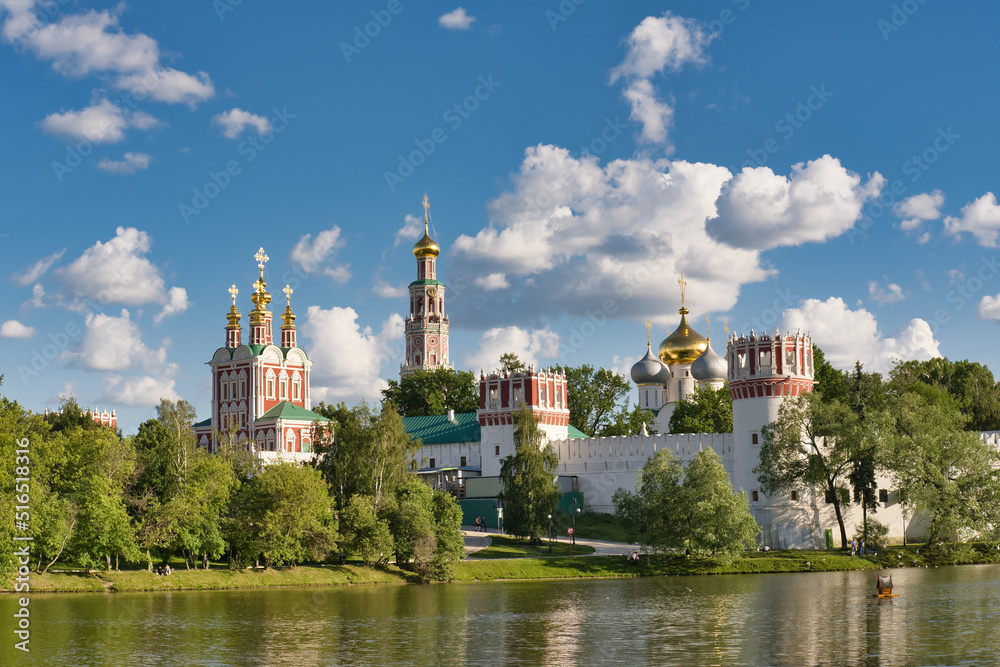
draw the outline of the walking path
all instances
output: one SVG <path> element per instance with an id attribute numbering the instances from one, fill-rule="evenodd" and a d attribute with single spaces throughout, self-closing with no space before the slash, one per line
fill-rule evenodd
<path id="1" fill-rule="evenodd" d="M 491 543 L 489 534 L 501 534 L 495 529 L 490 528 L 485 532 L 481 531 L 476 526 L 462 526 L 463 536 L 465 540 L 466 555 L 487 548 Z M 624 555 L 638 548 L 634 545 L 623 543 L 578 538 L 575 543 L 595 547 L 595 553 L 586 555 Z M 561 535 L 556 542 L 566 543 L 570 538 Z"/>

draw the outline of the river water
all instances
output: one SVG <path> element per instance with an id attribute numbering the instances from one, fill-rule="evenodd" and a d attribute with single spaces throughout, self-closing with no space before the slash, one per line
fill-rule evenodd
<path id="1" fill-rule="evenodd" d="M 27 664 L 60 666 L 111 665 L 550 665 L 995 665 L 1000 663 L 1000 565 L 891 570 L 900 598 L 874 600 L 875 572 L 643 578 L 636 579 L 198 592 L 94 594 L 36 594 L 31 597 L 30 655 L 13 650 L 12 618 L 16 603 L 13 595 L 0 596 L 3 665 Z"/>

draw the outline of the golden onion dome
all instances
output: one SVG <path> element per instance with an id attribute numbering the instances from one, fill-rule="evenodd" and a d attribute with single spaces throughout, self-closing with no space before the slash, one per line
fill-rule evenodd
<path id="1" fill-rule="evenodd" d="M 440 253 L 440 246 L 429 236 L 429 203 L 427 195 L 425 195 L 423 201 L 425 212 L 424 220 L 425 224 L 425 232 L 422 238 L 416 242 L 413 248 L 413 253 L 417 258 L 426 257 L 437 257 Z"/>
<path id="2" fill-rule="evenodd" d="M 658 356 L 663 363 L 668 365 L 689 364 L 698 359 L 708 346 L 708 340 L 690 327 L 686 318 L 689 311 L 683 306 L 679 311 L 681 319 L 677 329 L 662 341 L 658 349 Z"/>

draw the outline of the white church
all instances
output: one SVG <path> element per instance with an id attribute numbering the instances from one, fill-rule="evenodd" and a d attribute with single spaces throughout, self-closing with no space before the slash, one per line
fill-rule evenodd
<path id="1" fill-rule="evenodd" d="M 480 373 L 479 409 L 475 412 L 403 419 L 409 434 L 422 440 L 420 473 L 443 486 L 497 490 L 501 460 L 514 452 L 513 434 L 515 413 L 525 404 L 536 416 L 549 445 L 557 454 L 561 489 L 581 492 L 584 511 L 613 512 L 612 496 L 618 488 L 634 489 L 640 468 L 657 450 L 668 449 L 687 462 L 705 447 L 715 449 L 737 489 L 747 490 L 752 514 L 762 528 L 761 542 L 774 548 L 821 548 L 830 544 L 840 546 L 840 533 L 832 505 L 821 495 L 803 487 L 781 497 L 769 497 L 760 490 L 753 469 L 758 464 L 762 427 L 776 419 L 781 402 L 814 390 L 813 346 L 808 333 L 736 333 L 727 335 L 724 357 L 715 352 L 709 339 L 692 328 L 687 319 L 682 278 L 678 326 L 660 344 L 655 355 L 647 336 L 647 354 L 631 368 L 631 378 L 638 388 L 638 405 L 654 414 L 653 433 L 591 439 L 570 424 L 565 375 L 531 367 L 518 373 Z M 425 197 L 425 235 L 413 246 L 418 268 L 417 280 L 410 284 L 410 311 L 406 321 L 406 357 L 400 374 L 451 366 L 448 357 L 448 318 L 445 313 L 444 284 L 437 279 L 436 262 L 441 249 L 429 234 Z M 727 380 L 733 401 L 733 433 L 669 433 L 669 421 L 677 403 L 702 387 L 721 388 Z M 889 541 L 920 539 L 923 526 L 903 515 L 897 492 L 882 489 L 875 518 L 889 527 Z M 860 507 L 843 507 L 849 540 L 862 520 Z M 983 436 L 997 441 L 996 432 Z"/>

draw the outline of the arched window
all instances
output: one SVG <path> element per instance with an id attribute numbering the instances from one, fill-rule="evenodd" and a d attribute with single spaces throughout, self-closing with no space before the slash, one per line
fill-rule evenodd
<path id="1" fill-rule="evenodd" d="M 753 490 L 752 493 L 752 501 L 757 502 L 759 499 L 759 495 L 757 490 Z"/>

